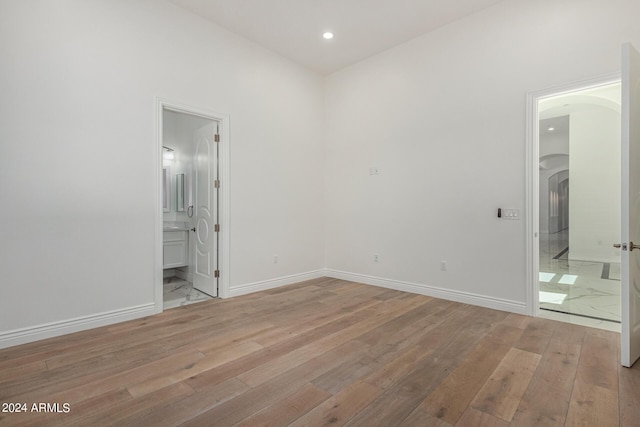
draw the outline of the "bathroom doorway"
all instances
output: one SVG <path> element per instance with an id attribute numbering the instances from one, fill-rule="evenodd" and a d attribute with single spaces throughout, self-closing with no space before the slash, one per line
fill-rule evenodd
<path id="1" fill-rule="evenodd" d="M 222 137 L 229 118 L 158 100 L 158 142 L 161 159 L 160 190 L 161 194 L 160 225 L 160 235 L 156 249 L 156 263 L 161 273 L 156 270 L 156 305 L 166 309 L 207 300 L 213 297 L 222 296 L 228 282 L 228 275 L 221 266 L 228 263 L 228 256 L 223 255 L 224 248 L 228 246 L 228 234 L 221 231 L 228 222 L 226 214 L 228 207 L 222 194 L 229 187 L 223 175 L 228 163 L 228 152 L 220 146 L 229 139 Z"/>

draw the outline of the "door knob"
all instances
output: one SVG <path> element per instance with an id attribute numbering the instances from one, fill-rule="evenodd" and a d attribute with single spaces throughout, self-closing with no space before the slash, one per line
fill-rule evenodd
<path id="1" fill-rule="evenodd" d="M 616 248 L 620 248 L 624 251 L 625 251 L 629 248 L 630 249 L 627 250 L 632 251 L 635 249 L 640 249 L 640 245 L 637 245 L 632 242 L 629 242 L 628 246 L 627 245 L 626 243 L 618 244 L 613 244 L 613 247 Z"/>
<path id="2" fill-rule="evenodd" d="M 196 228 L 194 227 L 189 230 L 195 232 L 196 230 Z"/>

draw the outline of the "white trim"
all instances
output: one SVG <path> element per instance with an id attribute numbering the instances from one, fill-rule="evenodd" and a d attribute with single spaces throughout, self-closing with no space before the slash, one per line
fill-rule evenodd
<path id="1" fill-rule="evenodd" d="M 228 297 L 233 297 L 266 290 L 288 285 L 304 281 L 318 278 L 326 276 L 324 269 L 318 270 L 271 279 L 263 281 L 255 282 L 233 287 L 229 291 Z"/>
<path id="2" fill-rule="evenodd" d="M 221 226 L 219 243 L 220 247 L 219 258 L 219 265 L 220 273 L 218 295 L 221 298 L 228 298 L 230 290 L 230 230 L 231 225 L 230 218 L 230 173 L 229 169 L 230 163 L 230 119 L 228 115 L 224 115 L 219 122 L 220 127 L 219 164 L 219 173 L 221 184 L 219 196 L 219 202 L 220 222 Z"/>
<path id="3" fill-rule="evenodd" d="M 524 303 L 505 299 L 497 298 L 466 292 L 452 290 L 426 285 L 383 278 L 329 269 L 325 269 L 325 276 L 345 280 L 376 286 L 438 298 L 463 303 L 504 311 L 520 314 L 525 314 L 526 307 Z"/>
<path id="4" fill-rule="evenodd" d="M 539 271 L 539 168 L 539 147 L 538 104 L 539 96 L 528 92 L 526 110 L 526 152 L 525 177 L 526 187 L 525 191 L 526 247 L 525 269 L 526 273 L 526 315 L 538 317 L 539 312 L 539 282 L 536 276 Z"/>
<path id="5" fill-rule="evenodd" d="M 0 334 L 0 348 L 4 348 L 40 340 L 104 326 L 139 318 L 155 314 L 155 303 L 149 303 L 142 305 L 106 312 L 60 321 L 5 332 Z"/>
<path id="6" fill-rule="evenodd" d="M 538 279 L 539 269 L 539 146 L 538 105 L 540 100 L 548 97 L 561 95 L 619 82 L 622 75 L 618 72 L 578 81 L 537 91 L 528 92 L 526 99 L 526 137 L 525 178 L 526 192 L 525 209 L 526 225 L 525 232 L 526 250 L 525 254 L 526 276 L 526 314 L 537 317 L 539 313 L 539 283 Z"/>
<path id="7" fill-rule="evenodd" d="M 156 180 L 155 228 L 154 255 L 154 297 L 156 313 L 163 312 L 162 265 L 162 227 L 163 223 L 162 208 L 162 189 L 160 185 L 160 179 L 162 172 L 162 143 L 163 111 L 165 110 L 198 116 L 218 122 L 221 134 L 219 157 L 221 187 L 220 207 L 220 221 L 221 225 L 219 263 L 220 276 L 219 281 L 219 296 L 224 298 L 229 296 L 230 273 L 230 211 L 229 202 L 230 176 L 229 171 L 230 155 L 229 142 L 230 120 L 229 115 L 218 113 L 205 109 L 156 97 L 155 102 L 156 124 L 156 135 L 154 143 L 154 150 L 155 154 L 154 165 Z"/>
<path id="8" fill-rule="evenodd" d="M 163 160 L 162 145 L 163 135 L 162 126 L 163 110 L 160 101 L 156 98 L 155 105 L 155 121 L 156 125 L 153 146 L 154 155 L 152 160 L 153 164 L 155 192 L 154 215 L 154 238 L 153 249 L 154 261 L 153 271 L 154 313 L 161 313 L 163 310 L 163 291 L 162 287 L 164 274 L 163 267 L 163 216 L 164 212 L 163 205 L 163 189 L 161 184 L 163 179 Z"/>

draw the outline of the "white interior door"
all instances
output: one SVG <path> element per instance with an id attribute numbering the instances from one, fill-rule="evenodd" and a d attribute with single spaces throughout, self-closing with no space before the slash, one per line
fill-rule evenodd
<path id="1" fill-rule="evenodd" d="M 199 129 L 195 133 L 196 140 L 194 157 L 195 173 L 194 183 L 195 187 L 195 231 L 194 288 L 212 296 L 217 296 L 217 279 L 215 275 L 217 268 L 216 240 L 217 234 L 214 228 L 217 221 L 216 189 L 214 183 L 217 165 L 215 142 L 214 138 L 218 124 L 214 122 Z"/>
<path id="2" fill-rule="evenodd" d="M 624 44 L 622 55 L 622 208 L 622 221 L 621 234 L 623 244 L 621 254 L 621 362 L 623 366 L 630 367 L 640 356 L 640 247 L 634 250 L 634 245 L 640 245 L 640 55 L 636 49 L 629 44 Z"/>

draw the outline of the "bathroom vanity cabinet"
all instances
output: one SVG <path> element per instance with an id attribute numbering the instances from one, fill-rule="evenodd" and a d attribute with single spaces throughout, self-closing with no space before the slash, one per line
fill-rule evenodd
<path id="1" fill-rule="evenodd" d="M 165 231 L 163 233 L 163 269 L 180 267 L 188 265 L 188 231 Z"/>

